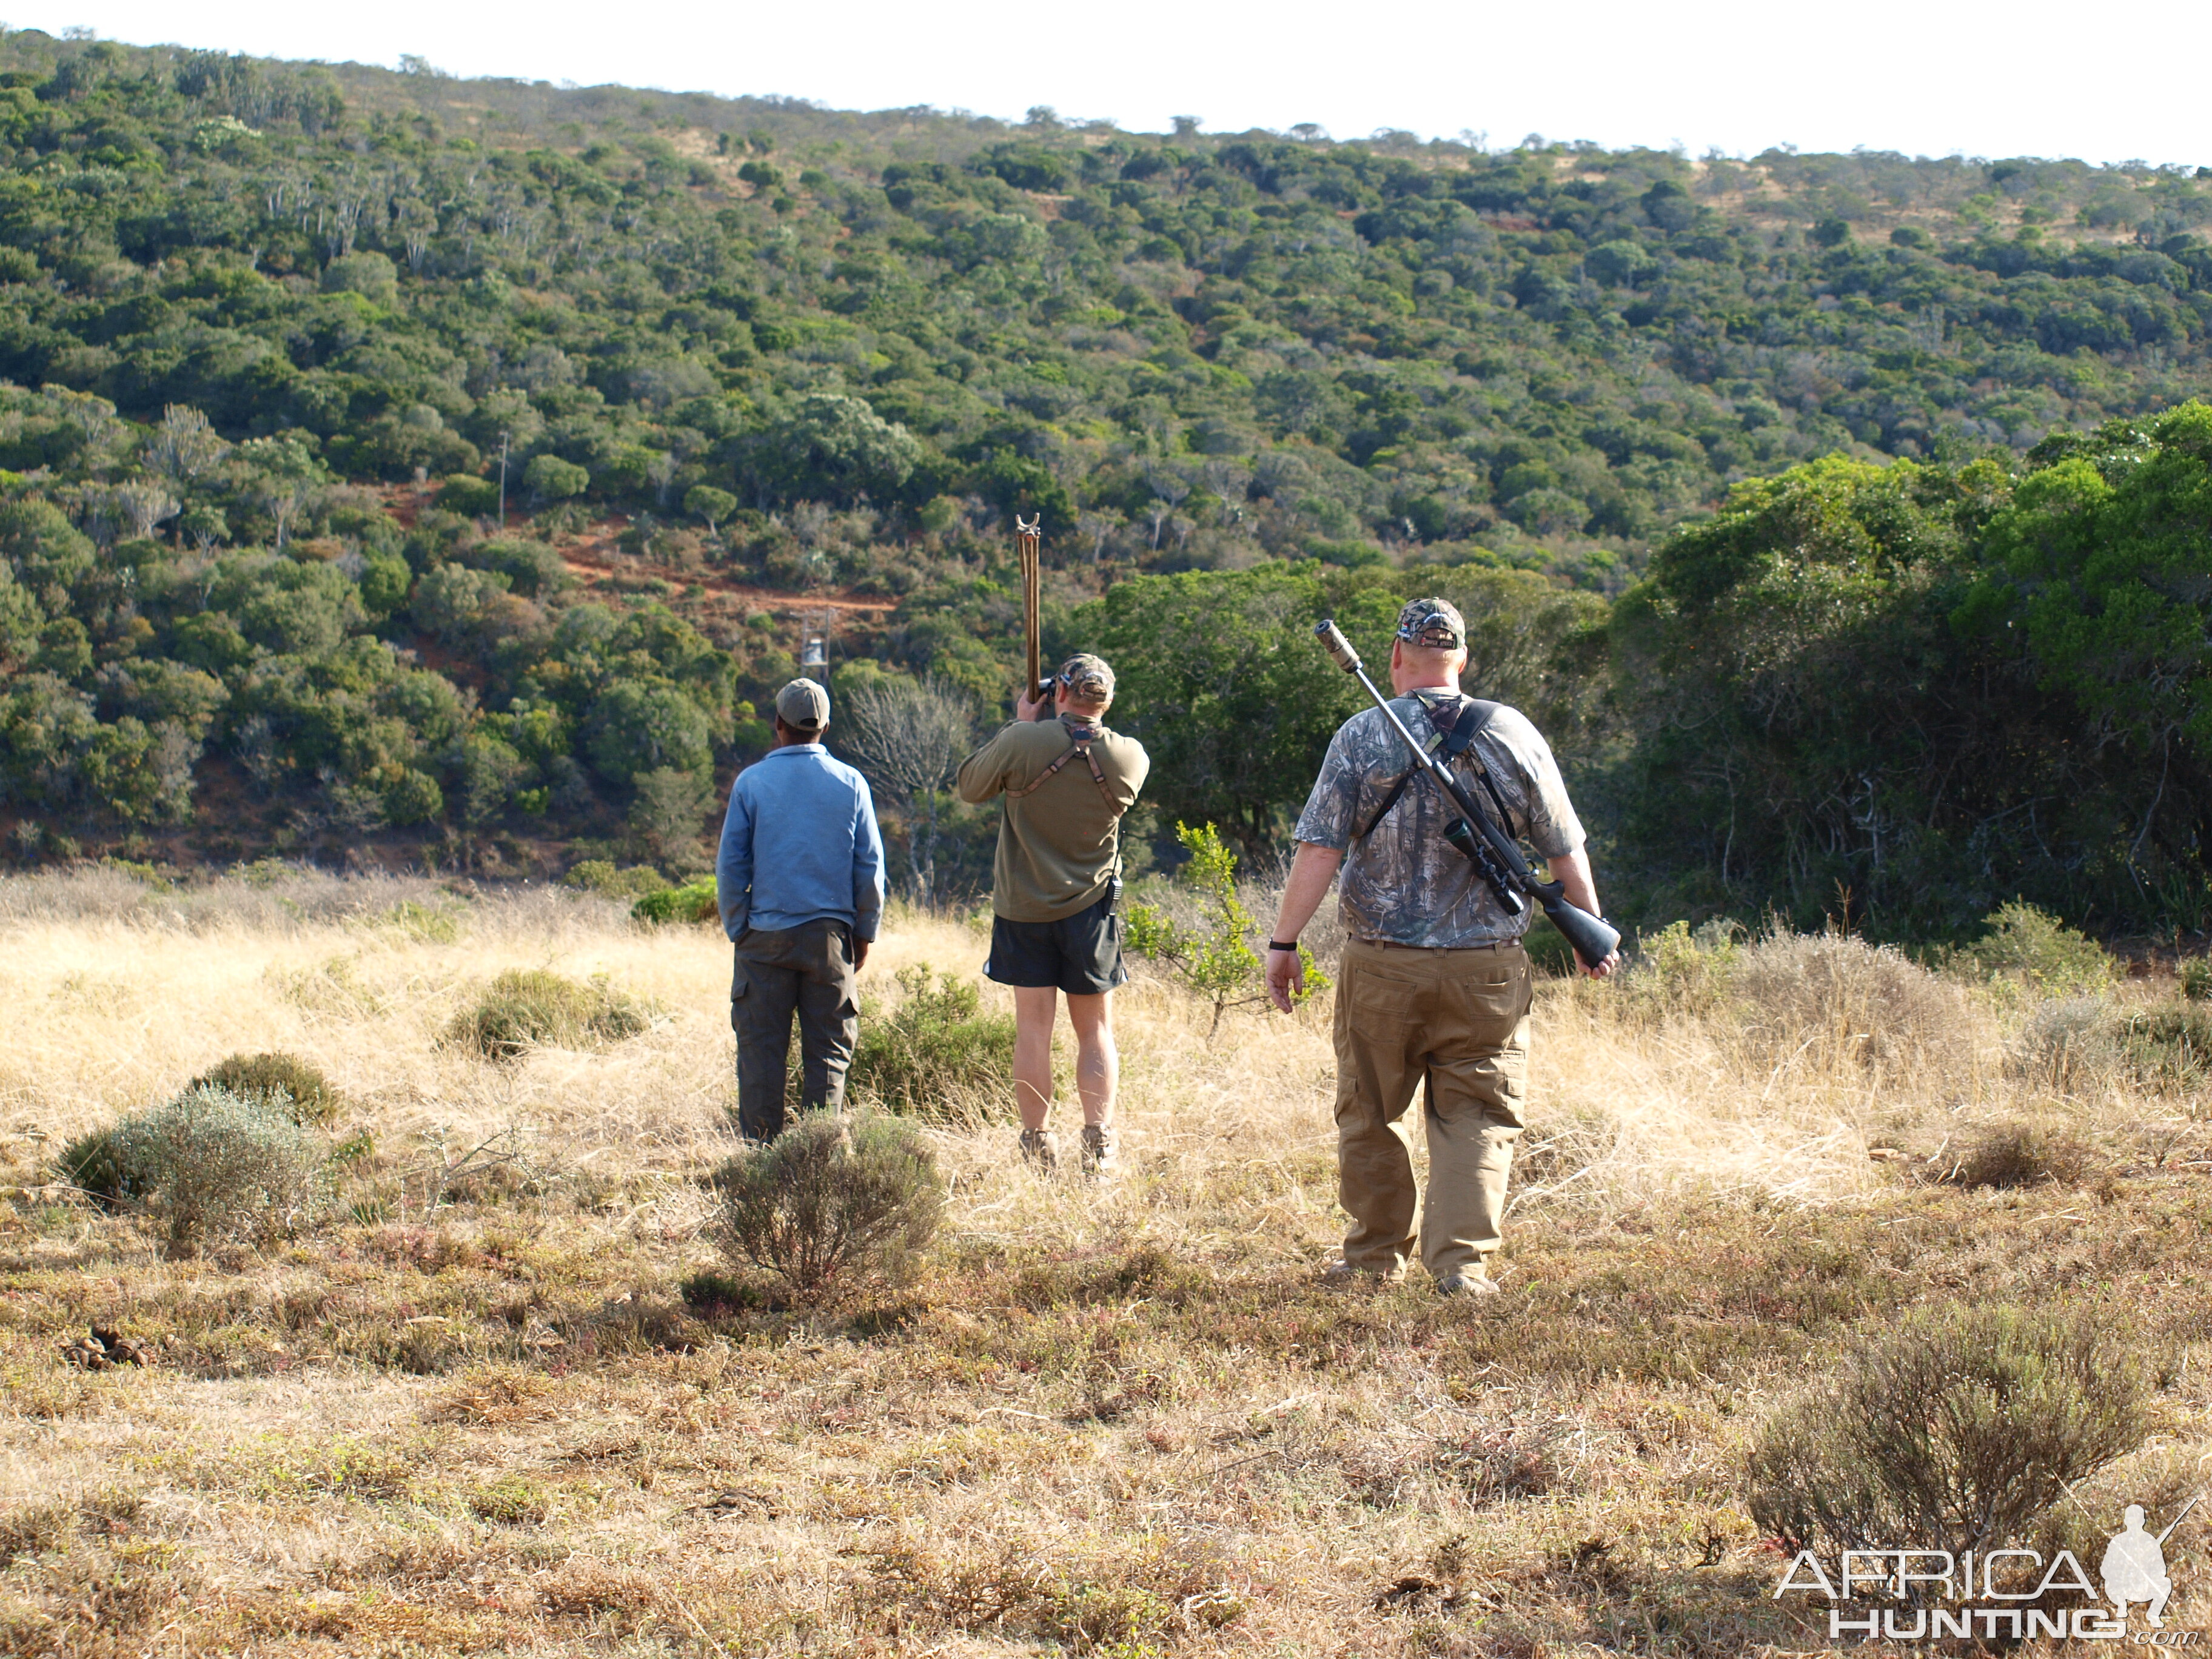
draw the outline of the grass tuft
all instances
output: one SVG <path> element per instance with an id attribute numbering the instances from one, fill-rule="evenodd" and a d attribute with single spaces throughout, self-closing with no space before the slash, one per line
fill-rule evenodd
<path id="1" fill-rule="evenodd" d="M 612 988 L 601 975 L 582 982 L 545 969 L 515 969 L 499 974 L 471 1006 L 454 1018 L 444 1034 L 447 1044 L 471 1049 L 493 1060 L 513 1060 L 538 1044 L 583 1048 L 621 1041 L 649 1029 L 649 1015 L 639 1003 Z"/>

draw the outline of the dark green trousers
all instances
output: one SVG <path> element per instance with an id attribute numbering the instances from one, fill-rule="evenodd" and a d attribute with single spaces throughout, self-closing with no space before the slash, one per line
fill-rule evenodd
<path id="1" fill-rule="evenodd" d="M 840 1109 L 859 1028 L 851 930 L 842 922 L 823 919 L 791 929 L 749 929 L 735 945 L 731 1022 L 737 1036 L 740 1132 L 748 1140 L 773 1140 L 784 1127 L 789 1044 L 793 1015 L 799 1024 L 804 1109 Z"/>

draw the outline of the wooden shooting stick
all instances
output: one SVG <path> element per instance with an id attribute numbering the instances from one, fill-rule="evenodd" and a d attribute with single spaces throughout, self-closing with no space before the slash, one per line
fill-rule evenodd
<path id="1" fill-rule="evenodd" d="M 1040 544 L 1041 515 L 1025 521 L 1017 514 L 1017 546 L 1023 586 L 1025 662 L 1024 699 L 1037 699 L 1042 694 L 1040 623 L 1041 586 Z"/>

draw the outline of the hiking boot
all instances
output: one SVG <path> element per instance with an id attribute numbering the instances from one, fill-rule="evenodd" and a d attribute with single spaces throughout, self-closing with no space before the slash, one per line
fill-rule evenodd
<path id="1" fill-rule="evenodd" d="M 1056 1171 L 1057 1164 L 1057 1141 L 1052 1132 L 1045 1129 L 1024 1129 L 1020 1135 L 1019 1146 L 1024 1161 L 1042 1174 L 1049 1175 Z"/>
<path id="2" fill-rule="evenodd" d="M 1452 1273 L 1437 1280 L 1437 1289 L 1440 1294 L 1449 1297 L 1480 1297 L 1499 1293 L 1499 1286 L 1480 1270 Z"/>
<path id="3" fill-rule="evenodd" d="M 1118 1171 L 1117 1147 L 1114 1132 L 1109 1125 L 1088 1124 L 1082 1129 L 1080 1154 L 1082 1168 L 1085 1175 L 1097 1178 L 1113 1175 Z"/>

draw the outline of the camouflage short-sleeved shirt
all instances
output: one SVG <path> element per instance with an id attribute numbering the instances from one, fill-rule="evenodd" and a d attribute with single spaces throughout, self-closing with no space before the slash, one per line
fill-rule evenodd
<path id="1" fill-rule="evenodd" d="M 1346 851 L 1340 884 L 1340 915 L 1350 936 L 1432 948 L 1462 948 L 1519 938 L 1536 913 L 1533 902 L 1519 919 L 1507 916 L 1474 866 L 1444 839 L 1449 811 L 1433 785 L 1418 775 L 1410 780 L 1389 812 L 1363 840 L 1358 838 L 1412 763 L 1406 748 L 1379 711 L 1370 708 L 1340 727 L 1294 831 L 1297 840 Z M 1501 705 L 1469 748 L 1488 770 L 1510 812 L 1510 831 L 1549 860 L 1580 848 L 1585 838 L 1548 744 L 1522 714 Z M 1392 707 L 1419 739 L 1455 720 L 1460 701 L 1453 693 L 1419 693 L 1393 700 Z M 1479 805 L 1494 815 L 1495 809 L 1466 755 L 1455 766 Z"/>

